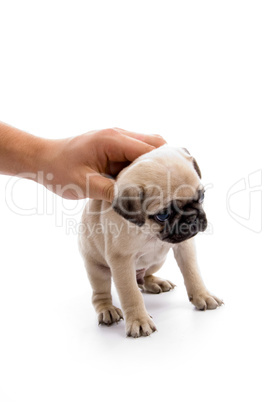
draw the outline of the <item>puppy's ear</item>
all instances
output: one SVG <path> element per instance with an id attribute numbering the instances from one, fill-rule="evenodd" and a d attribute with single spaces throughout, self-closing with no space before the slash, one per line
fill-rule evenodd
<path id="1" fill-rule="evenodd" d="M 189 151 L 188 152 L 187 148 L 183 148 L 182 146 L 182 150 L 188 154 L 191 155 Z"/>
<path id="2" fill-rule="evenodd" d="M 113 210 L 129 221 L 134 223 L 139 226 L 143 226 L 145 222 L 145 213 L 142 208 L 142 204 L 144 197 L 144 192 L 141 187 L 132 185 L 133 186 L 128 186 L 118 190 L 118 194 L 115 197 L 112 204 Z"/>
<path id="3" fill-rule="evenodd" d="M 191 157 L 193 158 L 192 161 L 194 167 L 197 173 L 200 178 L 202 177 L 200 169 L 195 159 L 196 158 Z M 185 148 L 182 148 L 185 152 L 191 156 L 190 152 Z"/>
<path id="4" fill-rule="evenodd" d="M 201 173 L 200 169 L 194 157 L 193 159 L 193 165 L 195 169 L 198 174 L 198 175 L 200 178 L 200 180 L 202 176 Z"/>

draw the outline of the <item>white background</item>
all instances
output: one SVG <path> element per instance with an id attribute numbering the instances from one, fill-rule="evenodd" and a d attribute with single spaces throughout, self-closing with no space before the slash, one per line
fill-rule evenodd
<path id="1" fill-rule="evenodd" d="M 187 147 L 196 158 L 202 171 L 204 184 L 210 187 L 206 194 L 205 208 L 211 225 L 210 233 L 197 236 L 196 241 L 201 272 L 208 288 L 225 301 L 225 305 L 214 311 L 198 312 L 188 301 L 181 275 L 171 254 L 160 275 L 178 284 L 174 292 L 158 295 L 144 295 L 146 305 L 159 331 L 148 338 L 130 339 L 125 337 L 123 321 L 112 327 L 99 327 L 90 299 L 91 291 L 77 246 L 77 234 L 68 228 L 79 221 L 84 202 L 64 201 L 31 182 L 24 180 L 14 184 L 15 207 L 5 195 L 9 177 L 0 176 L 0 398 L 2 402 L 26 402 L 112 400 L 120 401 L 170 399 L 185 401 L 226 401 L 249 400 L 266 401 L 266 227 L 261 207 L 265 205 L 266 151 L 264 145 L 267 127 L 267 55 L 267 7 L 265 1 L 65 1 L 0 1 L 0 119 L 23 130 L 48 138 L 61 138 L 81 134 L 89 130 L 116 126 L 139 132 L 161 134 L 173 145 Z M 120 304 L 113 288 L 115 305 Z"/>

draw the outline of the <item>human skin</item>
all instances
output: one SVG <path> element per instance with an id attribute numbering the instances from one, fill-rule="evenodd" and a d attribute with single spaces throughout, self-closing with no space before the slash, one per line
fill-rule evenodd
<path id="1" fill-rule="evenodd" d="M 122 168 L 143 154 L 149 152 L 155 148 L 165 144 L 165 140 L 160 135 L 148 135 L 131 132 L 121 129 L 115 128 L 93 131 L 74 137 L 63 139 L 46 139 L 35 136 L 0 122 L 0 174 L 23 177 L 36 181 L 63 198 L 76 200 L 86 198 L 100 199 L 112 202 L 114 193 L 114 180 L 108 176 L 116 176 Z"/>

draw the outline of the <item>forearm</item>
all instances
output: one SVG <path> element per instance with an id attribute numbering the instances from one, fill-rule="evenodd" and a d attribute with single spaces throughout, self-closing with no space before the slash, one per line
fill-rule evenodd
<path id="1" fill-rule="evenodd" d="M 145 153 L 149 152 L 166 143 L 164 139 L 157 135 L 146 135 L 130 132 L 120 129 L 107 129 L 90 132 L 74 137 L 59 139 L 45 139 L 37 137 L 0 122 L 0 174 L 23 177 L 36 181 L 62 197 L 70 199 L 81 199 L 87 197 L 98 199 L 104 199 L 110 202 L 113 200 L 113 194 L 114 180 L 103 176 L 104 175 L 115 176 L 129 163 Z"/>
<path id="2" fill-rule="evenodd" d="M 10 126 L 4 123 L 0 122 L 0 174 L 12 175 L 12 176 L 16 175 L 27 176 L 27 173 L 37 173 L 40 168 L 42 169 L 43 155 L 44 151 L 47 146 L 47 140 L 37 137 Z"/>

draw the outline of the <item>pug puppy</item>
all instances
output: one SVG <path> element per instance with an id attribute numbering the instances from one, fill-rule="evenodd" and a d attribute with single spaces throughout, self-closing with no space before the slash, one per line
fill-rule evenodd
<path id="1" fill-rule="evenodd" d="M 157 329 L 146 309 L 140 289 L 153 293 L 167 292 L 176 286 L 171 282 L 154 275 L 162 266 L 170 249 L 173 249 L 175 258 L 183 276 L 189 299 L 198 310 L 215 309 L 223 304 L 222 300 L 207 291 L 199 272 L 193 238 L 199 231 L 203 232 L 207 226 L 207 219 L 203 209 L 204 189 L 200 181 L 201 173 L 195 159 L 183 148 L 173 148 L 163 144 L 163 146 L 141 156 L 126 168 L 122 170 L 116 179 L 114 200 L 112 204 L 106 201 L 90 200 L 84 209 L 79 239 L 79 244 L 93 292 L 92 301 L 97 314 L 99 324 L 110 325 L 121 320 L 124 316 L 126 323 L 126 334 L 133 337 L 148 336 Z M 112 304 L 111 287 L 111 278 L 113 278 L 120 300 L 123 312 Z"/>

